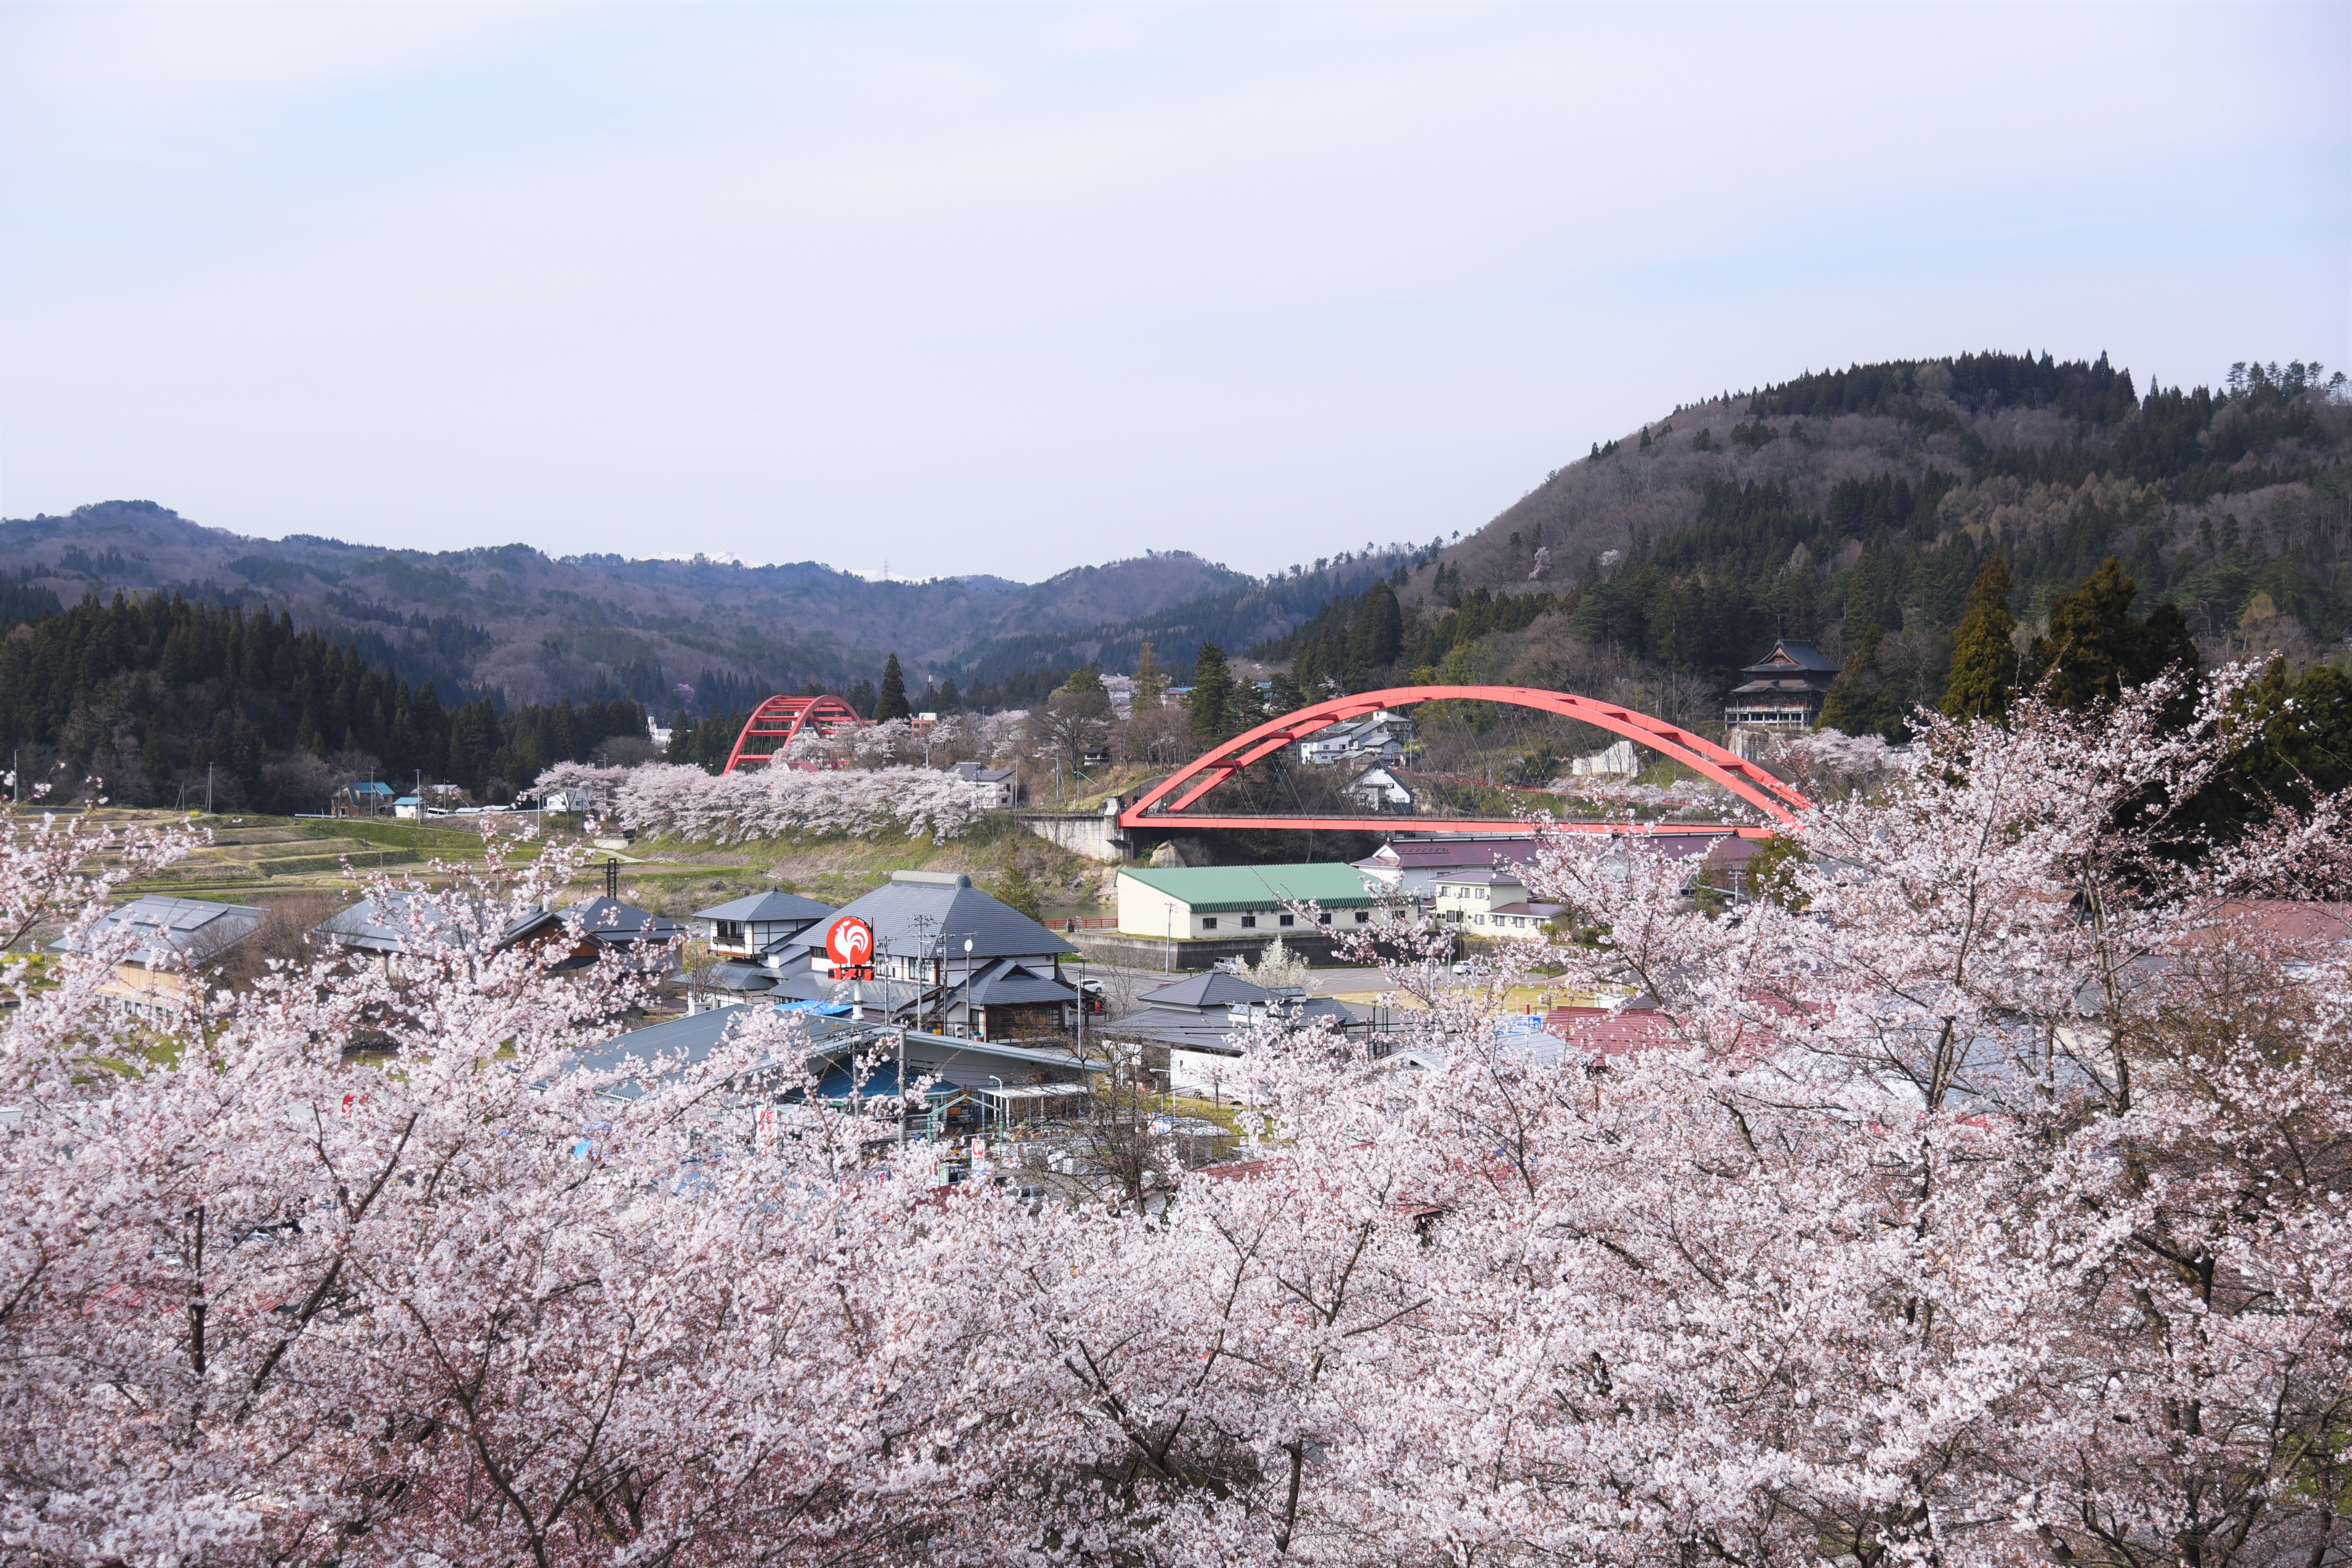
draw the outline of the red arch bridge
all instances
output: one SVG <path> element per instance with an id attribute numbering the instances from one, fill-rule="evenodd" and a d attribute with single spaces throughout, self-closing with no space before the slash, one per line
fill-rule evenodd
<path id="1" fill-rule="evenodd" d="M 854 708 L 838 695 L 827 695 L 814 696 L 772 696 L 761 702 L 748 718 L 721 772 L 730 774 L 743 767 L 772 763 L 783 755 L 793 740 L 805 731 L 823 737 L 862 722 Z"/>
<path id="2" fill-rule="evenodd" d="M 1482 701 L 1535 710 L 1576 720 L 1614 733 L 1682 763 L 1760 810 L 1772 823 L 1787 822 L 1811 804 L 1801 793 L 1769 771 L 1696 735 L 1637 711 L 1582 696 L 1542 689 L 1496 686 L 1412 686 L 1361 693 L 1318 703 L 1272 720 L 1214 747 L 1149 789 L 1118 815 L 1120 830 L 1255 829 L 1433 833 L 1493 832 L 1511 819 L 1454 819 L 1373 815 L 1359 817 L 1308 817 L 1280 815 L 1223 815 L 1211 809 L 1194 810 L 1213 789 L 1247 767 L 1332 725 L 1430 701 Z M 1565 822 L 1559 826 L 1571 831 L 1618 832 L 1652 831 L 1616 822 Z M 1661 823 L 1654 831 L 1688 833 L 1696 825 Z M 1770 836 L 1769 827 L 1735 829 L 1748 838 Z"/>

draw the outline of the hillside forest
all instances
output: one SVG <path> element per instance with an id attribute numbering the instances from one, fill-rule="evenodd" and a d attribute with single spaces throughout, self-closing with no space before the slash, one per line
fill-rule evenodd
<path id="1" fill-rule="evenodd" d="M 1387 580 L 1247 651 L 1249 659 L 1281 671 L 1275 688 L 1305 695 L 1398 684 L 1494 682 L 1580 690 L 1693 725 L 1718 716 L 1724 694 L 1780 634 L 1814 643 L 1846 663 L 1831 718 L 1845 729 L 1902 738 L 1907 711 L 1943 701 L 1971 590 L 1996 562 L 2009 637 L 2027 679 L 2058 607 L 2102 572 L 2106 608 L 2206 661 L 2276 651 L 2294 670 L 2342 655 L 2352 627 L 2352 409 L 2315 365 L 2238 365 L 2222 389 L 2134 388 L 2130 374 L 2101 360 L 2061 364 L 2046 356 L 1974 355 L 1822 373 L 1692 410 L 1594 452 L 1425 570 Z"/>
<path id="2" fill-rule="evenodd" d="M 773 691 L 837 691 L 867 716 L 1030 709 L 1025 766 L 1066 779 L 1105 749 L 1129 771 L 1166 766 L 1260 719 L 1332 694 L 1407 684 L 1507 684 L 1575 691 L 1703 728 L 1777 634 L 1811 642 L 1845 664 L 1825 721 L 1900 741 L 1916 706 L 1982 711 L 2045 674 L 2101 690 L 2171 663 L 2278 654 L 2285 704 L 2316 671 L 2342 668 L 2352 627 L 2352 402 L 2317 363 L 2235 365 L 2218 388 L 2147 387 L 2106 361 L 1990 353 L 1853 367 L 1695 403 L 1591 450 L 1467 537 L 1344 552 L 1258 580 L 1171 552 L 1076 571 L 1033 588 L 978 579 L 874 585 L 808 570 L 493 553 L 438 566 L 317 538 L 243 541 L 136 503 L 0 527 L 0 541 L 41 558 L 0 578 L 0 735 L 31 781 L 102 777 L 114 799 L 168 804 L 211 774 L 216 804 L 310 810 L 339 777 L 440 778 L 498 801 L 557 761 L 609 760 L 644 747 L 647 712 L 672 725 L 668 759 L 718 768 L 751 706 Z M 1423 768 L 1478 791 L 1543 786 L 1604 735 L 1481 705 L 1424 708 Z M 662 606 L 700 591 L 731 601 L 740 619 L 831 603 L 858 642 L 909 636 L 906 655 L 834 649 L 820 674 L 694 632 Z M 97 594 L 97 584 L 205 570 L 238 582 Z M 1116 723 L 1097 676 L 1131 673 L 1141 706 Z M 638 634 L 664 626 L 662 654 L 703 657 L 688 682 Z M 914 622 L 950 612 L 966 619 L 949 644 Z M 560 612 L 561 627 L 524 649 L 515 637 Z M 541 621 L 514 619 L 525 584 Z"/>
<path id="3" fill-rule="evenodd" d="M 371 777 L 405 787 L 417 779 L 454 784 L 488 801 L 503 802 L 551 762 L 587 760 L 619 745 L 635 759 L 649 754 L 644 709 L 629 699 L 502 707 L 488 695 L 445 706 L 431 680 L 415 685 L 313 631 L 297 631 L 289 616 L 202 605 L 176 596 L 89 598 L 69 608 L 20 585 L 13 596 L 0 594 L 0 748 L 10 761 L 10 789 L 59 802 L 97 799 L 143 806 L 202 806 L 208 786 L 217 810 L 321 811 L 338 784 Z"/>

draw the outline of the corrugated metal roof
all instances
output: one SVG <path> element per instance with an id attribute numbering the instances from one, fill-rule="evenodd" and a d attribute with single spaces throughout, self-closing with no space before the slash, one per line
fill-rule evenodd
<path id="1" fill-rule="evenodd" d="M 409 910 L 414 902 L 423 899 L 422 935 L 438 946 L 459 946 L 459 924 L 456 913 L 438 896 L 397 889 L 386 895 L 381 906 L 376 899 L 363 899 L 313 929 L 343 946 L 367 951 L 401 953 L 410 935 Z M 536 907 L 507 919 L 488 945 L 494 949 L 523 938 L 561 918 L 551 912 Z M 465 910 L 468 920 L 481 923 L 496 919 L 499 912 L 475 904 Z"/>
<path id="2" fill-rule="evenodd" d="M 137 955 L 141 962 L 152 962 L 168 951 L 208 956 L 245 938 L 259 926 L 265 913 L 262 908 L 151 894 L 117 907 L 91 925 L 88 936 L 99 941 L 123 931 L 146 943 Z M 52 951 L 84 951 L 87 944 L 78 939 L 52 944 Z"/>
<path id="3" fill-rule="evenodd" d="M 1368 906 L 1377 902 L 1377 885 L 1353 866 L 1334 862 L 1261 866 L 1124 870 L 1119 873 L 1201 913 L 1270 910 L 1288 902 L 1315 902 L 1327 908 Z"/>

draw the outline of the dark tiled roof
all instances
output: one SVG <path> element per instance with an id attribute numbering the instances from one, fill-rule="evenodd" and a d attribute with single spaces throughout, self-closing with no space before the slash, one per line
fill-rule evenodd
<path id="1" fill-rule="evenodd" d="M 973 1007 L 1010 1006 L 1076 1001 L 1077 991 L 1021 965 L 1000 962 L 980 970 L 967 987 L 950 980 L 949 988 L 968 997 Z"/>
<path id="2" fill-rule="evenodd" d="M 904 1043 L 910 1079 L 918 1073 L 940 1078 L 947 1086 L 985 1088 L 993 1078 L 1014 1082 L 1019 1075 L 1082 1076 L 1087 1067 L 1066 1054 L 1019 1046 L 950 1038 L 909 1030 Z M 574 1055 L 573 1064 L 593 1071 L 609 1071 L 629 1059 L 668 1061 L 668 1071 L 700 1062 L 740 1024 L 774 1009 L 767 1002 L 755 1002 L 674 1019 L 610 1039 Z M 887 1056 L 865 1092 L 887 1095 L 895 1077 L 896 1051 L 879 1043 L 897 1037 L 880 1033 L 875 1023 L 801 1012 L 806 1031 L 803 1060 L 821 1071 L 853 1049 Z"/>
<path id="3" fill-rule="evenodd" d="M 1237 1027 L 1231 1014 L 1223 1009 L 1210 1010 L 1178 1008 L 1142 1008 L 1103 1026 L 1101 1031 L 1108 1039 L 1142 1040 L 1190 1049 L 1225 1050 L 1225 1038 Z"/>
<path id="4" fill-rule="evenodd" d="M 1151 990 L 1138 998 L 1139 1007 L 1200 1009 L 1212 1007 L 1222 1009 L 1234 1005 L 1263 1002 L 1270 994 L 1265 989 L 1223 971 L 1212 970 Z"/>
<path id="5" fill-rule="evenodd" d="M 963 954 L 962 941 L 971 939 L 973 959 L 1048 956 L 1079 951 L 1045 927 L 972 886 L 968 875 L 900 872 L 890 882 L 856 900 L 792 939 L 797 945 L 817 952 L 823 950 L 826 934 L 839 918 L 856 915 L 874 927 L 877 948 L 896 957 L 942 954 L 951 964 Z M 919 934 L 917 920 L 929 922 Z"/>
<path id="6" fill-rule="evenodd" d="M 1826 673 L 1834 675 L 1841 668 L 1840 663 L 1822 653 L 1811 643 L 1786 638 L 1778 639 L 1772 650 L 1759 663 L 1743 668 L 1741 673 L 1748 674 L 1770 674 L 1795 670 Z"/>
<path id="7" fill-rule="evenodd" d="M 692 918 L 752 924 L 778 924 L 796 921 L 810 922 L 824 918 L 835 913 L 835 906 L 779 890 L 769 890 L 695 913 Z"/>
<path id="8" fill-rule="evenodd" d="M 601 894 L 566 913 L 580 922 L 585 935 L 606 943 L 656 942 L 673 940 L 687 935 L 681 923 Z"/>
<path id="9" fill-rule="evenodd" d="M 737 962 L 727 962 L 713 966 L 704 983 L 712 988 L 734 992 L 762 992 L 772 990 L 777 984 L 778 975 L 761 965 Z"/>

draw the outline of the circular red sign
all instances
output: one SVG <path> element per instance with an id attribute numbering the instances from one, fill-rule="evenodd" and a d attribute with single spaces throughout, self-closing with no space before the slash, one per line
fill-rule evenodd
<path id="1" fill-rule="evenodd" d="M 871 926 L 862 917 L 847 916 L 836 920 L 828 931 L 825 944 L 827 956 L 835 968 L 861 969 L 871 967 L 875 942 Z"/>

